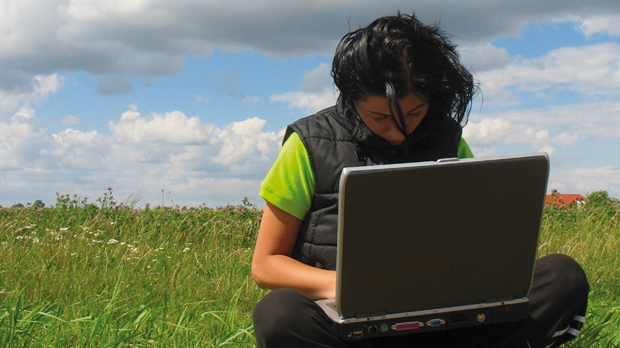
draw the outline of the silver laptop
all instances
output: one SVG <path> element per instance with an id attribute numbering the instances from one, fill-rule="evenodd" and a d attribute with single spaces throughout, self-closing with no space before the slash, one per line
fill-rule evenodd
<path id="1" fill-rule="evenodd" d="M 340 179 L 338 229 L 337 280 L 336 298 L 317 301 L 331 319 L 341 338 L 352 340 L 521 320 L 529 315 L 528 295 L 532 279 L 549 171 L 549 158 L 544 152 L 517 156 L 476 159 L 451 159 L 429 162 L 345 168 Z"/>

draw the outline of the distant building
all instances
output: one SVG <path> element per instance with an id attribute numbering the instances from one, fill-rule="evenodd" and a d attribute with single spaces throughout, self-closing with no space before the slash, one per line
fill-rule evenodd
<path id="1" fill-rule="evenodd" d="M 558 193 L 556 194 L 550 194 L 546 195 L 545 201 L 545 205 L 549 205 L 552 204 L 559 207 L 563 207 L 574 203 L 578 205 L 586 204 L 586 199 L 583 195 L 579 194 L 562 194 Z"/>

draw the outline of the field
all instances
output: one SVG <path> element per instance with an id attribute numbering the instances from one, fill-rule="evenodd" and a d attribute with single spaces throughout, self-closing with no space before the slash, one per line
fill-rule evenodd
<path id="1" fill-rule="evenodd" d="M 256 287 L 250 277 L 250 263 L 253 245 L 260 222 L 261 210 L 243 198 L 241 204 L 217 208 L 199 207 L 152 207 L 134 208 L 136 200 L 117 204 L 110 189 L 94 202 L 76 196 L 58 195 L 55 206 L 43 208 L 40 204 L 28 204 L 22 208 L 0 208 L 0 347 L 185 347 L 254 346 L 251 315 L 254 305 L 266 293 Z M 566 346 L 575 347 L 620 347 L 620 203 L 603 192 L 588 194 L 589 203 L 581 206 L 545 208 L 539 255 L 561 252 L 572 256 L 583 265 L 589 278 L 591 289 L 586 325 L 579 338 Z"/>

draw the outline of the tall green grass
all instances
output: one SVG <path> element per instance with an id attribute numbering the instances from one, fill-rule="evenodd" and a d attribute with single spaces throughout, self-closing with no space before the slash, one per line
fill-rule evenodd
<path id="1" fill-rule="evenodd" d="M 580 339 L 566 345 L 573 347 L 620 347 L 620 202 L 616 199 L 610 198 L 606 192 L 601 191 L 588 194 L 588 203 L 581 205 L 574 204 L 564 207 L 549 206 L 544 211 L 541 232 L 540 256 L 552 253 L 563 253 L 571 256 L 581 264 L 587 274 L 590 284 L 589 307 L 585 326 L 581 333 Z"/>
<path id="2" fill-rule="evenodd" d="M 251 315 L 254 305 L 265 293 L 254 285 L 250 277 L 250 260 L 262 212 L 244 199 L 242 204 L 211 209 L 203 206 L 191 208 L 180 207 L 132 208 L 134 201 L 117 204 L 109 189 L 93 204 L 74 196 L 59 195 L 55 207 L 0 208 L 0 347 L 187 347 L 254 346 Z M 586 325 L 579 339 L 569 343 L 570 347 L 618 347 L 620 343 L 620 281 L 617 273 L 620 268 L 619 246 L 620 236 L 618 200 L 609 198 L 603 191 L 589 195 L 590 203 L 584 206 L 550 207 L 545 210 L 542 229 L 540 255 L 557 252 L 569 254 L 584 266 L 591 283 L 590 303 Z"/>
<path id="3" fill-rule="evenodd" d="M 253 345 L 251 318 L 252 308 L 263 294 L 250 279 L 250 260 L 261 211 L 248 204 L 211 209 L 204 207 L 187 209 L 178 207 L 134 209 L 126 205 L 115 205 L 110 198 L 98 206 L 60 196 L 55 208 L 0 209 L 0 347 L 111 347 L 121 346 L 196 347 Z"/>

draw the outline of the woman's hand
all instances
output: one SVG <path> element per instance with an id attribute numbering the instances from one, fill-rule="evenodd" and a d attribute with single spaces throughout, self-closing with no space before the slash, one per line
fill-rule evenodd
<path id="1" fill-rule="evenodd" d="M 311 299 L 335 298 L 336 276 L 335 271 L 324 270 L 301 263 L 291 257 L 302 221 L 279 208 L 267 202 L 263 214 L 252 262 L 252 277 L 259 287 L 271 289 L 284 288 L 291 288 L 299 291 Z"/>

